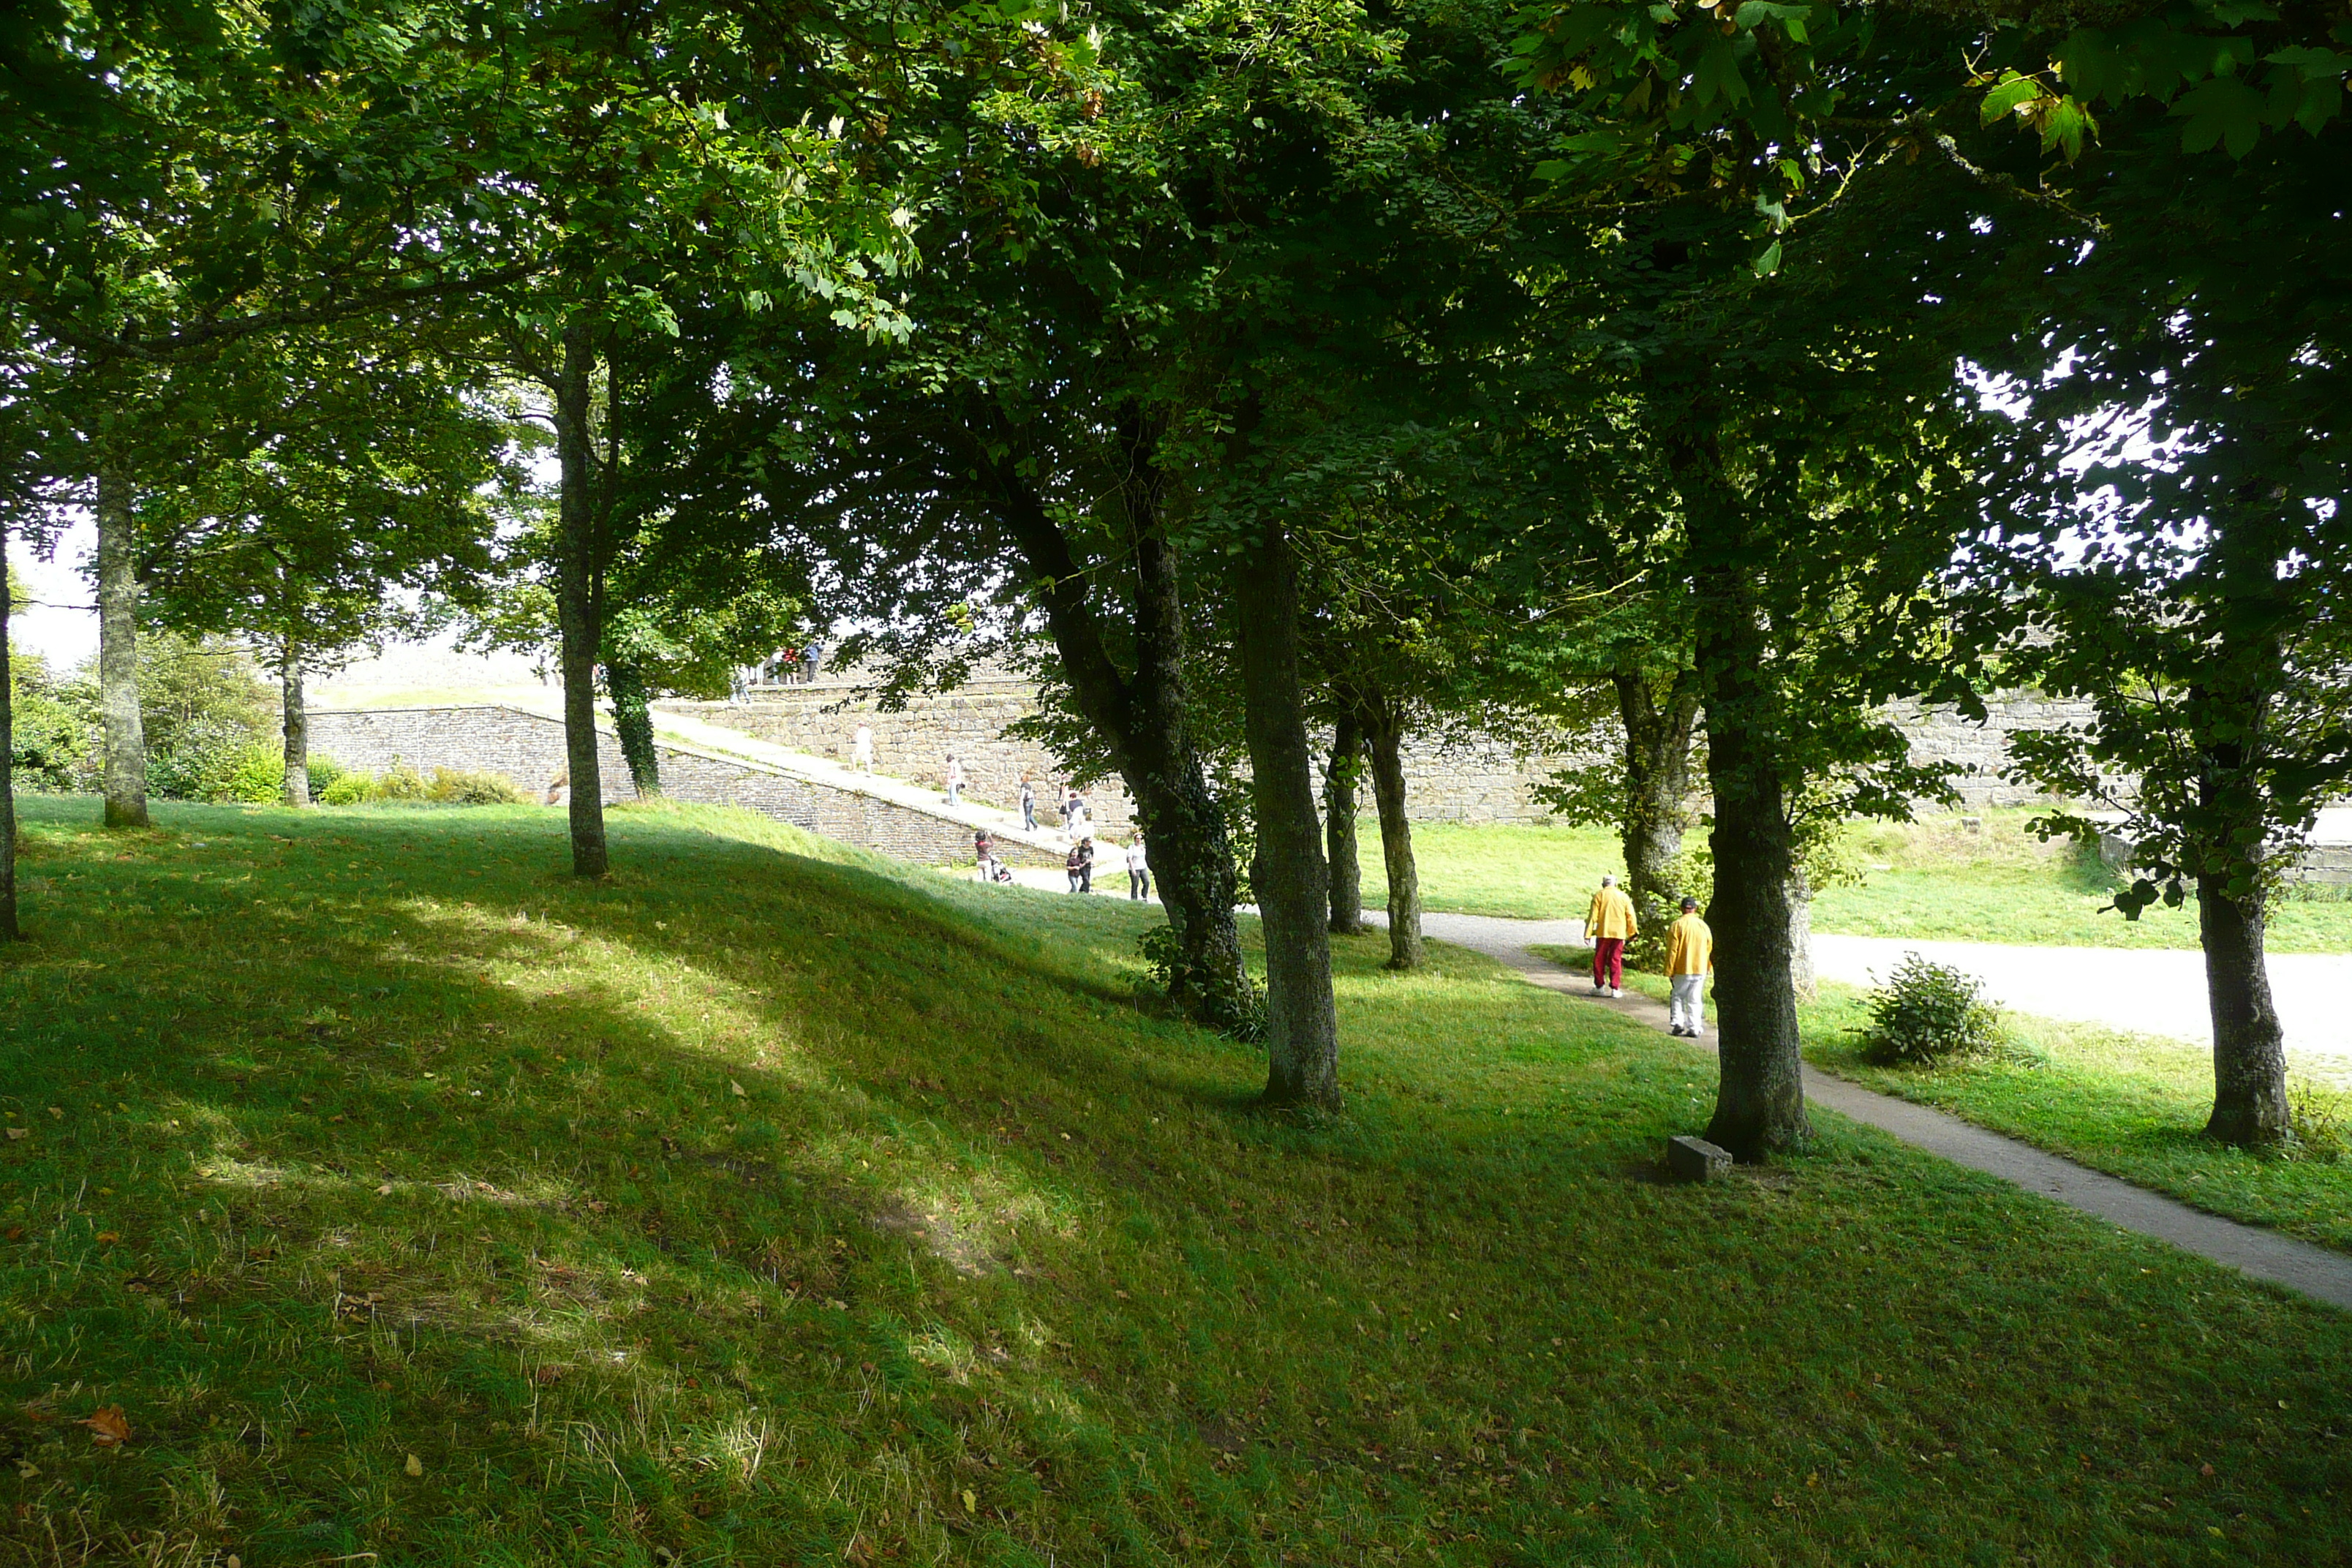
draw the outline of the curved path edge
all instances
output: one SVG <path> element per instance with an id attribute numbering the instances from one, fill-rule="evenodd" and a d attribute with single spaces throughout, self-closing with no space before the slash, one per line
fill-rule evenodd
<path id="1" fill-rule="evenodd" d="M 2336 1308 L 2352 1311 L 2352 1258 L 2265 1228 L 2215 1215 L 1935 1110 L 1862 1087 L 1806 1064 L 1803 1080 L 1808 1100 L 1958 1164 L 2001 1178 L 2029 1192 Z M 1495 917 L 1425 914 L 1423 935 L 1465 946 L 1498 961 L 1531 983 L 1662 1030 L 1669 1017 L 1664 1004 L 1643 994 L 1604 999 L 1590 994 L 1590 982 L 1528 949 L 1581 942 L 1581 922 L 1515 921 Z"/>

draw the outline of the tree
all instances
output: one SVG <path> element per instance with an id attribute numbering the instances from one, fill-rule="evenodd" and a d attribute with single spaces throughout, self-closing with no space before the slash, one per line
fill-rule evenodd
<path id="1" fill-rule="evenodd" d="M 352 648 L 425 630 L 434 597 L 459 594 L 485 569 L 493 519 L 484 495 L 499 479 L 499 425 L 430 360 L 383 331 L 337 331 L 271 350 L 246 418 L 212 433 L 206 462 L 190 476 L 149 490 L 145 550 L 135 566 L 155 619 L 184 633 L 229 635 L 263 652 L 280 678 L 285 804 L 309 805 L 305 675 L 334 669 Z"/>
<path id="2" fill-rule="evenodd" d="M 106 816 L 115 826 L 145 823 L 143 745 L 137 690 L 138 524 L 142 487 L 185 467 L 213 425 L 218 384 L 207 370 L 225 354 L 284 333 L 447 298 L 512 271 L 464 272 L 438 219 L 454 194 L 471 195 L 472 174 L 402 56 L 434 53 L 465 7 L 425 0 L 363 1 L 326 13 L 232 5 L 39 5 L 13 13 L 0 42 L 15 88 L 0 100 L 0 139 L 24 154 L 5 161 L 0 247 L 0 297 L 11 313 L 10 373 L 40 426 L 31 446 L 40 491 L 50 503 L 82 500 L 95 512 L 106 735 Z"/>
<path id="3" fill-rule="evenodd" d="M 2352 557 L 2352 431 L 2345 417 L 2352 333 L 2352 277 L 2342 238 L 2346 127 L 2265 140 L 2236 160 L 2174 150 L 2170 126 L 2147 110 L 2108 120 L 2098 206 L 2107 232 L 2000 362 L 2021 404 L 2001 446 L 2000 527 L 1972 563 L 1985 579 L 1974 636 L 2003 638 L 2006 671 L 2094 704 L 2087 728 L 2019 739 L 2018 763 L 2044 786 L 2121 810 L 2139 875 L 2115 904 L 2129 919 L 2155 901 L 2196 899 L 2214 1038 L 2215 1095 L 2207 1133 L 2227 1142 L 2263 1147 L 2293 1137 L 2283 1037 L 2263 962 L 2266 908 L 2305 841 L 2316 810 L 2352 777 L 2352 653 L 2344 616 Z M 2046 814 L 2044 831 L 2098 832 L 2078 809 Z"/>
<path id="4" fill-rule="evenodd" d="M 536 390 L 559 470 L 549 573 L 561 641 L 574 874 L 601 877 L 608 867 L 594 712 L 595 675 L 605 647 L 608 578 L 626 546 L 624 363 L 633 351 L 676 334 L 680 312 L 724 297 L 760 310 L 777 298 L 824 297 L 840 328 L 887 331 L 890 314 L 874 288 L 877 271 L 895 270 L 906 248 L 892 195 L 864 179 L 835 107 L 859 103 L 856 59 L 876 58 L 826 22 L 710 1 L 636 9 L 581 3 L 480 6 L 459 50 L 468 130 L 499 195 L 488 256 L 526 255 L 525 275 L 480 300 L 463 347 Z"/>

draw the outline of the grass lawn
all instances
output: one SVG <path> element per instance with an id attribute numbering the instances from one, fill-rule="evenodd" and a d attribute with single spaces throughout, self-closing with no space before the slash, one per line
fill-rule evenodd
<path id="1" fill-rule="evenodd" d="M 1859 1035 L 1867 1021 L 1866 989 L 1825 981 L 1815 1002 L 1799 1006 L 1806 1055 L 1815 1064 L 1873 1089 L 1922 1103 L 2221 1215 L 2280 1229 L 2317 1244 L 2352 1252 L 2352 1098 L 2322 1086 L 2293 1082 L 2313 1134 L 2309 1146 L 2292 1156 L 2258 1156 L 2213 1143 L 2200 1134 L 2211 1107 L 2212 1063 L 2206 1047 L 2063 1020 L 2011 1016 L 2011 1050 L 2000 1056 L 1926 1068 L 1880 1067 L 1864 1059 Z M 1590 949 L 1543 947 L 1538 952 L 1580 972 L 1590 964 Z M 1668 989 L 1662 976 L 1628 972 L 1628 985 L 1662 999 Z"/>
<path id="2" fill-rule="evenodd" d="M 100 835 L 92 802 L 27 806 L 29 942 L 1 960 L 0 1199 L 0 1563 L 2315 1563 L 2352 1556 L 2352 1322 L 1836 1121 L 1808 1157 L 1706 1188 L 1657 1184 L 1658 1141 L 1703 1117 L 1713 1066 L 1704 1057 L 1444 947 L 1427 973 L 1388 975 L 1378 935 L 1339 944 L 1346 1115 L 1308 1122 L 1254 1111 L 1261 1058 L 1161 1017 L 1132 987 L 1139 909 L 904 871 L 740 814 L 673 808 L 614 813 L 614 878 L 586 887 L 563 877 L 561 814 L 533 808 L 161 809 L 153 834 Z"/>
<path id="3" fill-rule="evenodd" d="M 1832 933 L 2060 945 L 2194 949 L 2198 944 L 2195 908 L 2150 910 L 2137 923 L 2099 910 L 2112 900 L 2113 874 L 2067 843 L 2042 844 L 2023 827 L 2032 812 L 2021 809 L 1982 813 L 1980 831 L 1963 828 L 1959 816 L 1939 816 L 1911 824 L 1855 823 L 1847 831 L 1846 850 L 1864 880 L 1822 890 L 1814 906 L 1815 930 Z M 1598 828 L 1432 825 L 1414 829 L 1425 907 L 1433 910 L 1536 919 L 1581 918 L 1602 872 L 1623 873 L 1615 837 Z M 2282 900 L 2272 910 L 2267 943 L 2273 952 L 2352 952 L 2352 902 Z M 1363 836 L 1368 905 L 1385 900 L 1375 831 Z"/>

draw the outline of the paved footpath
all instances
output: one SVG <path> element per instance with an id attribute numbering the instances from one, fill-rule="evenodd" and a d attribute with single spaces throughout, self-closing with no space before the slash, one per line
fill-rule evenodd
<path id="1" fill-rule="evenodd" d="M 2213 1215 L 1932 1110 L 1868 1089 L 1806 1066 L 1804 1079 L 1807 1099 L 1954 1163 L 1991 1174 L 2124 1228 L 2168 1242 L 2197 1256 L 2352 1311 L 2352 1258 L 2270 1231 Z M 1424 935 L 1476 950 L 1501 962 L 1530 982 L 1664 1031 L 1668 1016 L 1664 1003 L 1630 993 L 1620 1000 L 1592 996 L 1589 978 L 1532 953 L 1529 946 L 1578 943 L 1582 922 L 1523 921 L 1431 912 L 1423 917 Z"/>

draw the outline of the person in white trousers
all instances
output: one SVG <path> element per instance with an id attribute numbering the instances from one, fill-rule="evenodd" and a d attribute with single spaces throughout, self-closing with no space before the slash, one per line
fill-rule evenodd
<path id="1" fill-rule="evenodd" d="M 1670 984 L 1670 1035 L 1696 1038 L 1702 1034 L 1703 991 L 1706 976 L 1711 973 L 1713 939 L 1710 929 L 1699 916 L 1696 898 L 1686 896 L 1681 900 L 1682 916 L 1669 927 L 1666 968 Z"/>
<path id="2" fill-rule="evenodd" d="M 861 773 L 871 774 L 874 757 L 873 731 L 867 724 L 860 722 L 853 731 L 852 763 Z"/>
<path id="3" fill-rule="evenodd" d="M 952 806 L 960 804 L 960 795 L 965 782 L 965 773 L 958 756 L 951 753 L 948 756 L 945 773 L 946 798 L 948 804 Z"/>

